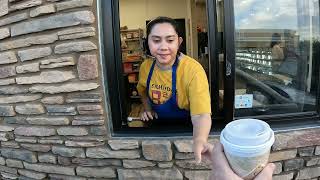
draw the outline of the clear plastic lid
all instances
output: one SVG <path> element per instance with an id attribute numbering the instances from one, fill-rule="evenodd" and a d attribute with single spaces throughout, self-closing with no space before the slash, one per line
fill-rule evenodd
<path id="1" fill-rule="evenodd" d="M 270 148 L 274 142 L 274 132 L 266 122 L 260 120 L 254 119 L 241 119 L 233 121 L 226 125 L 221 134 L 220 139 L 225 149 L 229 151 L 247 154 L 254 153 L 252 154 L 261 153 L 270 150 Z"/>

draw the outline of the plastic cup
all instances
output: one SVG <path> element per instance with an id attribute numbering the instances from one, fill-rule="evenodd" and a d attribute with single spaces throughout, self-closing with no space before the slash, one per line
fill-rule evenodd
<path id="1" fill-rule="evenodd" d="M 254 119 L 240 119 L 228 123 L 221 133 L 220 140 L 224 148 L 224 151 L 230 165 L 234 172 L 242 178 L 246 180 L 252 179 L 265 167 L 268 162 L 271 147 L 274 142 L 274 132 L 266 122 L 260 120 Z"/>

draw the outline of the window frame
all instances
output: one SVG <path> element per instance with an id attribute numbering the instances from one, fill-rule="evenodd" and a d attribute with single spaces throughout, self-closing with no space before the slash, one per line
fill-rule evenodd
<path id="1" fill-rule="evenodd" d="M 121 50 L 120 39 L 119 4 L 119 0 L 98 0 L 97 4 L 100 11 L 100 19 L 98 23 L 101 23 L 100 34 L 101 46 L 102 68 L 104 75 L 105 93 L 108 94 L 108 101 L 106 102 L 110 108 L 110 115 L 108 125 L 111 130 L 112 136 L 123 136 L 127 137 L 128 135 L 145 136 L 146 131 L 139 128 L 122 128 L 122 122 L 126 121 L 128 114 L 127 109 L 127 103 L 125 98 L 124 79 L 122 73 Z M 224 106 L 222 111 L 218 108 L 220 103 L 219 100 L 219 50 L 217 45 L 217 21 L 216 0 L 207 0 L 208 34 L 208 40 L 209 62 L 210 88 L 213 128 L 212 133 L 215 131 L 219 132 L 223 128 L 225 124 L 235 119 L 234 115 L 235 69 L 234 19 L 233 0 L 228 1 L 224 1 L 224 32 L 223 43 L 224 61 L 223 77 L 224 81 Z M 317 90 L 316 111 L 312 112 L 306 112 L 289 114 L 261 116 L 260 119 L 267 121 L 271 123 L 286 122 L 287 120 L 300 122 L 306 120 L 313 122 L 319 120 L 320 106 L 320 83 Z M 171 136 L 170 133 L 162 132 L 156 132 L 152 131 L 150 136 Z M 177 135 L 192 135 L 191 131 L 177 132 Z M 231 72 L 227 76 L 226 72 Z"/>

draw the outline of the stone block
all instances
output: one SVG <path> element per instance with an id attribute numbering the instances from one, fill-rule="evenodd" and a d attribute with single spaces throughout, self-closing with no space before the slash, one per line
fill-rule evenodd
<path id="1" fill-rule="evenodd" d="M 69 157 L 77 157 L 84 158 L 85 156 L 85 154 L 83 148 L 75 148 L 59 146 L 53 146 L 52 149 L 53 154 L 62 155 L 60 156 Z"/>
<path id="2" fill-rule="evenodd" d="M 2 26 L 10 24 L 24 20 L 28 18 L 28 14 L 25 12 L 22 13 L 13 15 L 8 17 L 2 18 L 1 18 L 0 22 L 0 26 Z"/>
<path id="3" fill-rule="evenodd" d="M 28 88 L 24 86 L 16 85 L 12 85 L 8 86 L 0 87 L 0 94 L 8 95 L 21 94 L 28 93 Z"/>
<path id="4" fill-rule="evenodd" d="M 176 160 L 175 164 L 179 167 L 187 169 L 198 170 L 209 170 L 211 169 L 210 165 L 212 164 L 208 161 L 204 161 L 198 164 L 195 160 Z"/>
<path id="5" fill-rule="evenodd" d="M 55 96 L 44 97 L 42 100 L 41 98 L 41 101 L 42 103 L 47 104 L 63 104 L 64 102 L 64 97 L 59 95 Z"/>
<path id="6" fill-rule="evenodd" d="M 77 113 L 75 109 L 76 108 L 72 106 L 58 105 L 47 105 L 46 108 L 49 115 L 76 115 Z"/>
<path id="7" fill-rule="evenodd" d="M 15 79 L 13 78 L 10 78 L 6 79 L 0 79 L 0 86 L 8 85 L 13 84 L 15 84 Z"/>
<path id="8" fill-rule="evenodd" d="M 77 175 L 83 176 L 85 177 L 102 178 L 116 178 L 116 173 L 114 169 L 109 167 L 84 167 L 78 166 L 76 169 Z"/>
<path id="9" fill-rule="evenodd" d="M 58 164 L 65 166 L 70 166 L 72 163 L 70 158 L 61 156 L 58 156 Z"/>
<path id="10" fill-rule="evenodd" d="M 86 180 L 88 179 L 78 176 L 70 176 L 62 175 L 54 174 L 50 174 L 48 175 L 50 179 L 55 180 Z"/>
<path id="11" fill-rule="evenodd" d="M 300 157 L 313 156 L 313 155 L 315 148 L 316 147 L 311 146 L 313 147 L 308 147 L 298 148 L 298 153 Z"/>
<path id="12" fill-rule="evenodd" d="M 39 64 L 40 63 L 29 63 L 31 64 L 27 64 L 19 66 L 16 67 L 16 72 L 19 73 L 25 73 L 36 72 L 40 71 Z"/>
<path id="13" fill-rule="evenodd" d="M 89 41 L 76 41 L 74 42 L 69 42 L 60 44 L 55 47 L 54 52 L 57 54 L 62 54 L 76 52 L 83 52 L 92 50 L 96 50 L 97 48 L 97 47 L 93 42 Z"/>
<path id="14" fill-rule="evenodd" d="M 139 147 L 139 142 L 136 140 L 109 140 L 108 143 L 110 146 L 112 150 L 123 150 L 138 149 Z"/>
<path id="15" fill-rule="evenodd" d="M 35 48 L 29 49 L 18 51 L 18 55 L 20 59 L 22 62 L 31 60 L 44 57 L 51 55 L 52 51 L 53 50 L 49 47 L 38 47 L 40 48 Z"/>
<path id="16" fill-rule="evenodd" d="M 320 155 L 320 146 L 316 146 L 315 153 L 315 155 Z"/>
<path id="17" fill-rule="evenodd" d="M 23 143 L 19 144 L 24 148 L 31 151 L 42 152 L 49 152 L 51 150 L 51 146 L 50 145 L 34 144 L 30 144 Z"/>
<path id="18" fill-rule="evenodd" d="M 75 76 L 72 71 L 44 71 L 46 72 L 41 72 L 40 75 L 35 75 L 27 77 L 17 77 L 16 80 L 17 84 L 28 84 L 43 83 L 47 84 L 51 83 L 55 83 L 64 82 L 75 78 Z"/>
<path id="19" fill-rule="evenodd" d="M 0 0 L 0 5 L 1 3 L 0 10 L 0 17 L 1 17 L 9 13 L 9 5 L 7 4 L 9 4 L 8 0 Z"/>
<path id="20" fill-rule="evenodd" d="M 90 127 L 90 134 L 99 136 L 100 135 L 107 135 L 107 130 L 105 126 L 94 126 Z"/>
<path id="21" fill-rule="evenodd" d="M 14 127 L 13 126 L 5 125 L 0 125 L 0 132 L 10 132 L 14 130 Z"/>
<path id="22" fill-rule="evenodd" d="M 0 69 L 0 78 L 5 78 L 15 76 L 16 74 L 15 66 L 1 66 Z"/>
<path id="23" fill-rule="evenodd" d="M 29 170 L 33 170 L 38 172 L 49 173 L 57 174 L 70 175 L 75 175 L 74 167 L 70 167 L 54 165 L 44 164 L 32 164 L 24 162 L 23 165 L 24 163 L 25 168 Z"/>
<path id="24" fill-rule="evenodd" d="M 49 153 L 46 153 L 42 154 L 38 154 L 38 158 L 39 162 L 45 163 L 56 164 L 57 164 L 57 159 L 55 155 Z"/>
<path id="25" fill-rule="evenodd" d="M 193 141 L 191 140 L 178 140 L 174 141 L 174 144 L 178 151 L 179 152 L 185 153 L 189 153 L 193 152 L 192 145 L 193 147 Z"/>
<path id="26" fill-rule="evenodd" d="M 60 136 L 52 136 L 50 137 L 41 137 L 39 141 L 39 143 L 44 144 L 63 144 L 64 142 L 61 138 Z"/>
<path id="27" fill-rule="evenodd" d="M 133 168 L 139 168 L 152 167 L 156 166 L 156 163 L 150 161 L 142 160 L 123 160 L 123 167 L 126 168 L 130 169 Z"/>
<path id="28" fill-rule="evenodd" d="M 274 174 L 280 174 L 282 171 L 282 163 L 280 162 L 276 162 L 274 163 L 276 167 L 273 173 Z"/>
<path id="29" fill-rule="evenodd" d="M 170 141 L 158 140 L 151 140 L 149 141 L 143 141 L 142 144 L 142 151 L 143 155 L 147 160 L 162 161 L 171 161 L 172 159 L 172 152 L 171 145 Z"/>
<path id="30" fill-rule="evenodd" d="M 134 170 L 128 169 L 130 170 L 124 169 L 118 169 L 117 171 L 118 175 L 118 179 L 160 179 L 180 180 L 184 179 L 182 174 L 178 169 L 174 168 L 171 169 L 167 169 L 153 170 Z"/>
<path id="31" fill-rule="evenodd" d="M 69 93 L 66 98 L 66 102 L 69 103 L 89 103 L 102 102 L 102 98 L 100 93 L 94 93 L 85 92 L 81 93 Z"/>
<path id="32" fill-rule="evenodd" d="M 73 57 L 72 56 L 68 56 L 66 57 L 61 57 L 54 59 L 50 59 L 44 60 L 39 63 L 41 63 L 40 68 L 43 69 L 57 68 L 62 67 L 75 65 L 75 61 Z"/>
<path id="33" fill-rule="evenodd" d="M 199 171 L 185 171 L 185 177 L 190 180 L 206 180 L 210 179 L 211 171 L 208 171 L 203 170 Z"/>
<path id="34" fill-rule="evenodd" d="M 0 132 L 0 141 L 4 141 L 4 142 L 9 140 L 9 134 L 5 132 Z"/>
<path id="35" fill-rule="evenodd" d="M 83 136 L 88 135 L 88 132 L 86 128 L 78 127 L 61 127 L 57 129 L 58 134 L 60 135 L 67 136 Z"/>
<path id="36" fill-rule="evenodd" d="M 304 179 L 309 179 L 313 178 L 318 177 L 320 176 L 320 167 L 311 167 L 307 168 L 299 170 L 298 174 L 296 178 L 297 180 Z"/>
<path id="37" fill-rule="evenodd" d="M 45 110 L 42 104 L 24 104 L 22 105 L 16 105 L 15 110 L 17 113 L 22 114 L 28 115 L 35 114 L 41 114 L 45 113 Z"/>
<path id="38" fill-rule="evenodd" d="M 9 28 L 1 28 L 0 31 L 0 40 L 3 39 L 8 38 L 6 37 L 10 37 L 10 32 Z M 0 55 L 0 61 L 1 59 L 1 53 Z"/>
<path id="39" fill-rule="evenodd" d="M 0 54 L 0 64 L 7 64 L 14 63 L 18 61 L 16 55 L 14 51 L 9 51 L 1 53 Z M 5 30 L 5 29 L 0 29 L 0 40 L 3 35 Z"/>
<path id="40" fill-rule="evenodd" d="M 159 168 L 172 168 L 173 164 L 173 162 L 159 162 L 158 165 Z"/>
<path id="41" fill-rule="evenodd" d="M 16 114 L 13 107 L 14 106 L 0 105 L 0 116 L 15 116 Z M 0 99 L 1 101 L 1 97 Z"/>
<path id="42" fill-rule="evenodd" d="M 292 172 L 290 173 L 284 174 L 273 176 L 272 180 L 292 180 L 294 175 L 294 173 Z"/>
<path id="43" fill-rule="evenodd" d="M 269 157 L 269 161 L 272 162 L 286 160 L 295 158 L 297 154 L 297 149 L 290 149 L 292 150 L 288 150 L 280 151 L 272 152 Z"/>
<path id="44" fill-rule="evenodd" d="M 69 147 L 93 147 L 100 146 L 104 145 L 104 142 L 97 142 L 91 141 L 93 142 L 87 141 L 74 141 L 66 140 L 65 143 L 66 146 Z"/>
<path id="45" fill-rule="evenodd" d="M 15 159 L 16 159 L 28 162 L 33 163 L 37 162 L 36 154 L 30 151 L 18 149 L 1 148 L 1 155 L 6 158 Z"/>
<path id="46" fill-rule="evenodd" d="M 16 4 L 10 6 L 10 11 L 20 10 L 32 7 L 37 6 L 42 4 L 42 0 L 29 0 L 25 1 L 21 1 L 20 3 L 16 3 Z"/>
<path id="47" fill-rule="evenodd" d="M 309 166 L 320 165 L 320 157 L 313 157 L 308 160 L 307 161 L 306 166 Z"/>
<path id="48" fill-rule="evenodd" d="M 300 158 L 296 159 L 292 159 L 284 161 L 284 171 L 288 171 L 295 170 L 302 168 L 304 165 L 304 160 Z"/>
<path id="49" fill-rule="evenodd" d="M 55 7 L 55 5 L 53 4 L 46 4 L 48 5 L 44 5 L 36 8 L 30 11 L 30 17 L 34 17 L 47 14 L 56 12 Z"/>
<path id="50" fill-rule="evenodd" d="M 57 10 L 58 11 L 60 11 L 73 8 L 85 7 L 92 6 L 93 0 L 70 0 L 72 1 L 68 1 L 59 3 L 56 4 Z"/>
<path id="51" fill-rule="evenodd" d="M 95 55 L 80 55 L 80 56 L 78 60 L 77 68 L 80 81 L 81 80 L 85 80 L 96 79 L 98 76 L 98 65 L 97 56 Z"/>
<path id="52" fill-rule="evenodd" d="M 104 146 L 100 146 L 102 147 L 87 148 L 86 152 L 86 156 L 90 158 L 95 158 L 102 159 L 106 158 L 123 159 L 136 159 L 140 158 L 140 152 L 137 150 L 122 150 L 114 151 Z"/>
<path id="53" fill-rule="evenodd" d="M 2 157 L 0 157 L 0 165 L 4 166 L 5 164 L 5 159 Z"/>
<path id="54" fill-rule="evenodd" d="M 46 178 L 46 174 L 44 173 L 40 173 L 35 171 L 31 171 L 23 169 L 20 169 L 18 170 L 19 174 L 32 179 L 42 179 Z"/>
<path id="55" fill-rule="evenodd" d="M 31 116 L 33 117 L 27 117 L 26 122 L 27 120 L 28 124 L 41 125 L 67 125 L 71 122 L 70 121 L 68 117 L 37 117 Z"/>
<path id="56" fill-rule="evenodd" d="M 11 104 L 12 103 L 18 103 L 23 102 L 34 101 L 39 99 L 43 96 L 40 94 L 33 94 L 29 95 L 20 95 L 4 96 L 0 96 L 0 102 L 5 103 Z"/>
<path id="57" fill-rule="evenodd" d="M 78 11 L 74 12 L 67 13 L 61 14 L 59 14 L 30 21 L 16 24 L 11 27 L 11 36 L 15 36 L 34 32 L 38 32 L 46 30 L 59 28 L 73 26 L 81 24 L 90 24 L 94 22 L 95 18 L 94 14 L 90 11 Z"/>
<path id="58" fill-rule="evenodd" d="M 20 148 L 19 144 L 17 142 L 13 141 L 8 141 L 6 142 L 2 141 L 1 143 L 1 147 L 8 148 L 16 148 L 16 149 Z M 1 166 L 1 162 L 0 164 Z"/>
<path id="59" fill-rule="evenodd" d="M 14 134 L 16 135 L 27 136 L 49 136 L 56 135 L 56 130 L 52 128 L 46 127 L 18 127 L 14 130 Z"/>
<path id="60" fill-rule="evenodd" d="M 94 32 L 84 32 L 82 33 L 78 33 L 74 34 L 64 35 L 59 36 L 59 39 L 62 40 L 76 39 L 80 38 L 91 37 L 95 36 L 97 34 Z"/>
<path id="61" fill-rule="evenodd" d="M 33 137 L 28 137 L 20 136 L 16 135 L 15 137 L 15 141 L 21 143 L 37 143 L 37 138 Z"/>
<path id="62" fill-rule="evenodd" d="M 78 104 L 77 109 L 79 113 L 79 114 L 84 115 L 102 115 L 103 113 L 102 107 L 101 105 L 97 105 L 92 104 L 88 105 L 79 105 Z"/>
<path id="63" fill-rule="evenodd" d="M 21 161 L 12 159 L 6 159 L 6 165 L 9 167 L 19 168 L 23 168 L 23 165 Z"/>
<path id="64" fill-rule="evenodd" d="M 15 168 L 13 168 L 5 166 L 0 166 L 0 170 L 2 177 L 4 172 L 14 175 L 17 175 L 17 169 Z"/>
<path id="65" fill-rule="evenodd" d="M 93 125 L 97 126 L 100 125 L 104 125 L 104 120 L 90 121 L 81 121 L 73 120 L 72 123 L 72 125 L 79 126 L 83 126 L 83 125 L 87 126 L 91 126 Z"/>
<path id="66" fill-rule="evenodd" d="M 72 161 L 73 164 L 76 164 L 80 166 L 93 166 L 91 167 L 98 166 L 106 166 L 104 167 L 112 166 L 116 166 L 121 167 L 122 165 L 121 161 L 120 160 L 110 159 L 97 159 L 81 158 L 73 158 Z"/>
<path id="67" fill-rule="evenodd" d="M 39 92 L 40 93 L 47 93 L 51 94 L 62 93 L 72 92 L 81 91 L 86 91 L 95 89 L 99 87 L 99 84 L 95 83 L 76 83 L 72 82 L 74 83 L 67 83 L 60 85 L 35 85 L 30 88 L 29 91 L 33 93 Z"/>
<path id="68" fill-rule="evenodd" d="M 27 124 L 26 121 L 26 117 L 16 116 L 12 117 L 4 117 L 4 122 L 7 124 Z"/>
<path id="69" fill-rule="evenodd" d="M 75 34 L 79 33 L 94 32 L 95 32 L 95 28 L 93 27 L 70 27 L 72 28 L 62 30 L 57 32 L 58 36 L 67 35 Z"/>

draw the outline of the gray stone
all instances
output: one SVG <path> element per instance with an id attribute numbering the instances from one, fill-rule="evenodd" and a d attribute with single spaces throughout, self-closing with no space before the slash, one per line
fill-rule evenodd
<path id="1" fill-rule="evenodd" d="M 41 164 L 31 164 L 24 162 L 24 165 L 26 169 L 33 170 L 39 172 L 49 173 L 60 174 L 71 175 L 75 175 L 75 172 L 73 167 L 59 166 L 55 165 Z"/>
<path id="2" fill-rule="evenodd" d="M 51 178 L 49 179 L 56 180 L 86 180 L 88 179 L 78 176 L 70 176 L 62 175 L 52 174 L 47 175 Z M 53 0 L 49 0 L 51 1 Z"/>
<path id="3" fill-rule="evenodd" d="M 28 88 L 24 86 L 14 85 L 16 86 L 10 86 L 0 87 L 0 94 L 10 95 L 15 94 L 29 93 L 28 92 Z"/>
<path id="4" fill-rule="evenodd" d="M 17 62 L 17 58 L 15 52 L 11 51 L 6 51 L 8 52 L 0 53 L 0 64 L 6 64 L 13 63 Z M 0 36 L 1 34 L 1 28 L 0 30 Z M 1 40 L 1 35 L 0 38 Z"/>
<path id="5" fill-rule="evenodd" d="M 210 179 L 211 171 L 207 171 L 201 170 L 203 171 L 185 171 L 185 177 L 189 180 L 206 180 Z"/>
<path id="6" fill-rule="evenodd" d="M 41 114 L 45 113 L 45 110 L 42 104 L 24 104 L 22 105 L 17 105 L 15 108 L 16 112 L 20 114 L 30 115 L 33 114 Z"/>
<path id="7" fill-rule="evenodd" d="M 0 78 L 5 78 L 15 76 L 16 74 L 15 66 L 1 66 L 0 69 Z"/>
<path id="8" fill-rule="evenodd" d="M 14 110 L 13 106 L 0 105 L 0 116 L 15 116 L 16 114 Z M 0 102 L 2 99 L 3 98 L 0 98 Z"/>
<path id="9" fill-rule="evenodd" d="M 6 159 L 6 164 L 8 167 L 23 168 L 23 165 L 21 161 L 12 159 Z"/>
<path id="10" fill-rule="evenodd" d="M 68 94 L 66 98 L 66 102 L 69 103 L 87 103 L 102 102 L 102 98 L 100 93 L 71 93 L 73 94 Z"/>
<path id="11" fill-rule="evenodd" d="M 18 48 L 24 47 L 28 47 L 34 45 L 46 45 L 54 42 L 58 40 L 58 38 L 57 34 L 50 34 L 46 35 L 34 35 L 29 37 L 25 37 L 13 40 L 9 39 L 11 40 L 1 43 L 0 44 L 0 49 L 1 51 Z"/>
<path id="12" fill-rule="evenodd" d="M 48 114 L 53 115 L 75 115 L 77 114 L 75 109 L 76 108 L 72 106 L 58 105 L 47 105 L 46 108 L 48 112 Z"/>
<path id="13" fill-rule="evenodd" d="M 37 141 L 38 140 L 34 137 L 28 137 L 20 136 L 16 136 L 15 139 L 16 142 L 25 143 L 36 143 Z"/>
<path id="14" fill-rule="evenodd" d="M 5 164 L 5 159 L 2 157 L 0 157 L 0 165 L 4 166 Z"/>
<path id="15" fill-rule="evenodd" d="M 60 85 L 35 85 L 33 86 L 28 90 L 34 93 L 38 92 L 43 93 L 55 94 L 57 93 L 81 91 L 86 91 L 98 88 L 99 86 L 99 84 L 95 83 L 86 83 L 82 82 L 84 83 L 67 83 Z"/>
<path id="16" fill-rule="evenodd" d="M 309 167 L 311 168 L 307 168 L 299 170 L 298 174 L 296 179 L 300 180 L 301 179 L 309 179 L 313 178 L 318 177 L 320 176 L 320 167 Z"/>
<path id="17" fill-rule="evenodd" d="M 70 166 L 72 163 L 70 158 L 61 156 L 58 156 L 58 164 L 66 166 Z"/>
<path id="18" fill-rule="evenodd" d="M 38 158 L 39 162 L 46 163 L 55 164 L 57 163 L 57 159 L 55 155 L 48 153 L 44 153 L 46 154 L 38 154 Z"/>
<path id="19" fill-rule="evenodd" d="M 269 161 L 271 162 L 280 161 L 284 160 L 291 159 L 295 158 L 297 154 L 297 149 L 290 149 L 292 150 L 288 150 L 280 151 L 272 152 L 269 157 Z"/>
<path id="20" fill-rule="evenodd" d="M 82 141 L 73 141 L 67 140 L 66 142 L 65 140 L 65 145 L 69 147 L 94 147 L 104 145 L 104 142 L 98 142 Z"/>
<path id="21" fill-rule="evenodd" d="M 18 159 L 24 161 L 32 163 L 36 163 L 37 161 L 36 154 L 30 151 L 17 149 L 1 148 L 1 155 L 6 158 L 14 159 Z"/>
<path id="22" fill-rule="evenodd" d="M 292 159 L 284 161 L 284 171 L 289 171 L 299 169 L 303 167 L 304 165 L 304 160 L 302 159 Z"/>
<path id="23" fill-rule="evenodd" d="M 9 78 L 11 79 L 0 79 L 0 86 L 2 86 L 6 85 L 15 84 L 15 79 L 13 78 Z"/>
<path id="24" fill-rule="evenodd" d="M 164 179 L 177 180 L 181 180 L 183 179 L 183 175 L 182 174 L 178 169 L 174 168 L 173 169 L 169 169 L 151 170 L 133 170 L 119 169 L 117 170 L 118 174 L 118 179 L 138 179 L 142 180 L 157 179 Z"/>
<path id="25" fill-rule="evenodd" d="M 14 177 L 13 175 L 17 175 L 17 170 L 16 168 L 12 168 L 4 166 L 0 166 L 0 169 L 1 175 L 9 178 Z M 8 173 L 10 174 L 5 174 L 5 172 Z"/>
<path id="26" fill-rule="evenodd" d="M 106 138 L 105 136 L 69 136 L 65 138 L 69 139 L 67 140 L 80 141 L 90 141 L 103 142 L 107 139 Z"/>
<path id="27" fill-rule="evenodd" d="M 0 132 L 0 141 L 8 141 L 9 140 L 9 136 L 8 133 L 4 132 Z"/>
<path id="28" fill-rule="evenodd" d="M 80 55 L 79 59 L 78 60 L 77 68 L 80 81 L 81 80 L 87 80 L 94 79 L 98 77 L 98 67 L 97 56 L 95 55 Z"/>
<path id="29" fill-rule="evenodd" d="M 10 11 L 19 10 L 28 8 L 40 5 L 42 4 L 42 0 L 27 0 L 29 1 L 24 1 L 21 3 L 15 4 L 10 6 Z"/>
<path id="30" fill-rule="evenodd" d="M 103 146 L 99 147 L 91 148 L 87 148 L 86 155 L 87 157 L 92 158 L 107 158 L 124 159 L 135 159 L 140 158 L 140 152 L 137 150 L 123 150 L 113 151 L 107 147 Z"/>
<path id="31" fill-rule="evenodd" d="M 18 171 L 20 175 L 22 175 L 29 178 L 36 179 L 43 179 L 47 176 L 46 175 L 45 173 L 41 173 L 33 171 L 26 170 L 22 169 L 19 169 Z"/>
<path id="32" fill-rule="evenodd" d="M 123 160 L 123 167 L 128 168 L 139 168 L 152 167 L 156 166 L 156 163 L 150 161 L 142 160 Z"/>
<path id="33" fill-rule="evenodd" d="M 78 126 L 80 125 L 84 126 L 83 125 L 87 126 L 96 125 L 104 125 L 104 120 L 89 121 L 81 121 L 73 120 L 72 123 L 72 125 Z"/>
<path id="34" fill-rule="evenodd" d="M 10 148 L 20 148 L 19 144 L 17 142 L 13 141 L 9 141 L 5 142 L 3 140 L 1 143 L 1 147 Z M 0 162 L 0 164 L 1 166 L 2 164 Z M 1 158 L 0 161 L 1 162 Z"/>
<path id="35" fill-rule="evenodd" d="M 274 163 L 276 167 L 273 173 L 274 174 L 280 174 L 282 171 L 282 163 L 281 162 L 277 162 L 275 163 Z"/>
<path id="36" fill-rule="evenodd" d="M 75 61 L 73 57 L 59 57 L 61 58 L 53 59 L 49 59 L 41 61 L 40 69 L 41 68 L 43 69 L 48 68 L 56 68 L 60 67 L 69 66 L 75 65 Z"/>
<path id="37" fill-rule="evenodd" d="M 60 11 L 73 8 L 81 7 L 92 6 L 93 0 L 70 0 L 72 1 L 68 1 L 59 3 L 56 4 L 57 10 L 58 11 Z"/>
<path id="38" fill-rule="evenodd" d="M 113 166 L 122 166 L 122 164 L 120 160 L 108 159 L 97 159 L 81 158 L 73 158 L 72 161 L 73 164 L 76 164 L 82 166 L 106 166 L 104 167 Z"/>
<path id="39" fill-rule="evenodd" d="M 62 155 L 60 156 L 69 157 L 77 157 L 84 158 L 85 156 L 84 150 L 81 148 L 74 148 L 59 146 L 53 146 L 52 149 L 53 154 Z"/>
<path id="40" fill-rule="evenodd" d="M 41 125 L 67 125 L 71 122 L 70 121 L 68 117 L 27 117 L 26 121 L 30 124 Z"/>
<path id="41" fill-rule="evenodd" d="M 86 116 L 80 115 L 78 116 L 74 116 L 74 120 L 81 121 L 91 121 L 104 120 L 104 117 L 102 116 Z"/>
<path id="42" fill-rule="evenodd" d="M 0 31 L 0 40 L 5 38 L 10 37 L 10 32 L 9 28 L 1 28 Z M 0 56 L 0 61 L 2 58 L 1 57 L 1 53 Z"/>
<path id="43" fill-rule="evenodd" d="M 79 113 L 79 114 L 84 115 L 102 115 L 103 113 L 102 106 L 100 105 L 91 104 L 89 105 L 79 105 L 78 104 L 77 109 Z"/>
<path id="44" fill-rule="evenodd" d="M 64 141 L 62 140 L 60 136 L 52 136 L 50 137 L 42 137 L 39 141 L 39 143 L 44 144 L 63 144 Z"/>
<path id="45" fill-rule="evenodd" d="M 35 94 L 31 95 L 20 95 L 4 96 L 0 96 L 0 102 L 5 103 L 11 104 L 12 103 L 18 103 L 23 102 L 34 101 L 39 99 L 43 96 L 40 94 Z"/>
<path id="46" fill-rule="evenodd" d="M 294 175 L 294 174 L 292 171 L 291 173 L 278 175 L 274 176 L 273 176 L 272 180 L 292 180 Z"/>
<path id="47" fill-rule="evenodd" d="M 47 104 L 63 104 L 64 102 L 64 97 L 60 95 L 56 95 L 58 96 L 52 96 L 46 97 L 41 100 L 42 103 Z"/>
<path id="48" fill-rule="evenodd" d="M 18 51 L 18 55 L 20 59 L 22 62 L 39 58 L 44 57 L 51 55 L 52 51 L 53 50 L 49 47 L 41 47 L 37 48 L 29 49 Z"/>
<path id="49" fill-rule="evenodd" d="M 19 66 L 16 67 L 16 72 L 19 73 L 23 73 L 36 72 L 40 71 L 39 64 L 40 63 L 29 63 L 31 64 L 27 64 Z"/>
<path id="50" fill-rule="evenodd" d="M 4 16 L 4 15 L 8 14 L 9 11 L 8 0 L 0 0 L 0 5 L 1 3 L 0 10 L 0 17 Z"/>
<path id="51" fill-rule="evenodd" d="M 174 141 L 174 144 L 178 151 L 179 152 L 185 153 L 189 153 L 193 152 L 192 145 L 193 145 L 193 141 L 191 140 L 178 140 Z"/>
<path id="52" fill-rule="evenodd" d="M 93 126 L 91 127 L 90 128 L 90 134 L 95 135 L 107 135 L 107 130 L 105 126 Z"/>
<path id="53" fill-rule="evenodd" d="M 76 28 L 72 28 L 60 31 L 57 34 L 59 35 L 57 36 L 68 35 L 80 33 L 93 32 L 95 32 L 95 28 L 93 27 L 74 27 Z"/>
<path id="54" fill-rule="evenodd" d="M 172 168 L 173 164 L 173 162 L 159 162 L 158 165 L 159 168 Z"/>
<path id="55" fill-rule="evenodd" d="M 320 155 L 320 146 L 316 146 L 315 153 L 315 155 Z"/>
<path id="56" fill-rule="evenodd" d="M 52 128 L 40 127 L 19 127 L 14 130 L 14 134 L 24 136 L 49 136 L 56 135 L 56 130 Z"/>
<path id="57" fill-rule="evenodd" d="M 59 135 L 70 136 L 81 136 L 88 135 L 88 132 L 86 128 L 76 127 L 61 127 L 57 129 L 57 131 Z"/>
<path id="58" fill-rule="evenodd" d="M 3 132 L 10 132 L 14 130 L 14 127 L 6 125 L 0 125 L 0 131 Z"/>
<path id="59" fill-rule="evenodd" d="M 2 26 L 17 22 L 24 20 L 28 18 L 28 14 L 24 12 L 19 14 L 18 14 L 4 18 L 3 17 L 0 21 L 0 26 Z"/>
<path id="60" fill-rule="evenodd" d="M 59 36 L 59 39 L 62 40 L 76 39 L 81 38 L 88 37 L 92 37 L 96 35 L 96 33 L 94 32 L 86 32 L 82 33 L 79 33 L 67 35 L 63 35 Z"/>
<path id="61" fill-rule="evenodd" d="M 160 140 L 151 140 L 149 141 L 143 141 L 142 144 L 142 151 L 143 155 L 147 160 L 162 161 L 171 161 L 172 159 L 172 152 L 171 145 L 170 141 Z"/>
<path id="62" fill-rule="evenodd" d="M 320 165 L 320 157 L 313 157 L 307 161 L 306 166 L 309 166 Z"/>
<path id="63" fill-rule="evenodd" d="M 37 144 L 28 144 L 23 143 L 19 144 L 24 148 L 31 151 L 44 152 L 49 152 L 51 150 L 51 146 L 47 145 Z"/>
<path id="64" fill-rule="evenodd" d="M 175 164 L 179 167 L 187 169 L 191 169 L 196 170 L 196 169 L 201 170 L 207 170 L 211 169 L 210 165 L 212 164 L 208 161 L 202 161 L 202 162 L 198 164 L 195 160 L 176 160 Z"/>
<path id="65" fill-rule="evenodd" d="M 14 25 L 11 28 L 11 36 L 15 36 L 23 34 L 26 34 L 34 32 L 39 32 L 45 30 L 53 29 L 57 28 L 73 26 L 81 24 L 90 24 L 94 22 L 95 18 L 93 13 L 89 11 L 75 11 L 77 12 L 72 12 L 68 13 L 55 15 L 43 18 L 40 18 L 32 21 L 24 22 Z"/>
<path id="66" fill-rule="evenodd" d="M 41 6 L 34 9 L 30 11 L 30 17 L 34 17 L 42 15 L 56 12 L 54 4 L 49 4 L 47 5 Z"/>
<path id="67" fill-rule="evenodd" d="M 298 148 L 298 153 L 300 157 L 313 156 L 313 155 L 315 148 L 316 147 L 305 147 L 301 148 Z"/>
<path id="68" fill-rule="evenodd" d="M 80 166 L 76 168 L 77 175 L 83 176 L 86 177 L 103 178 L 115 178 L 116 176 L 115 170 L 109 167 L 82 167 Z"/>
<path id="69" fill-rule="evenodd" d="M 112 149 L 113 150 L 122 150 L 137 149 L 139 148 L 139 144 L 137 140 L 109 140 L 108 143 Z"/>
<path id="70" fill-rule="evenodd" d="M 54 52 L 57 54 L 61 54 L 75 52 L 80 52 L 93 50 L 97 49 L 97 46 L 93 43 L 89 41 L 75 41 L 77 42 L 72 42 L 64 43 L 60 44 L 55 47 Z"/>
<path id="71" fill-rule="evenodd" d="M 26 117 L 16 116 L 14 117 L 6 117 L 4 118 L 4 122 L 7 124 L 27 124 L 26 119 Z"/>

